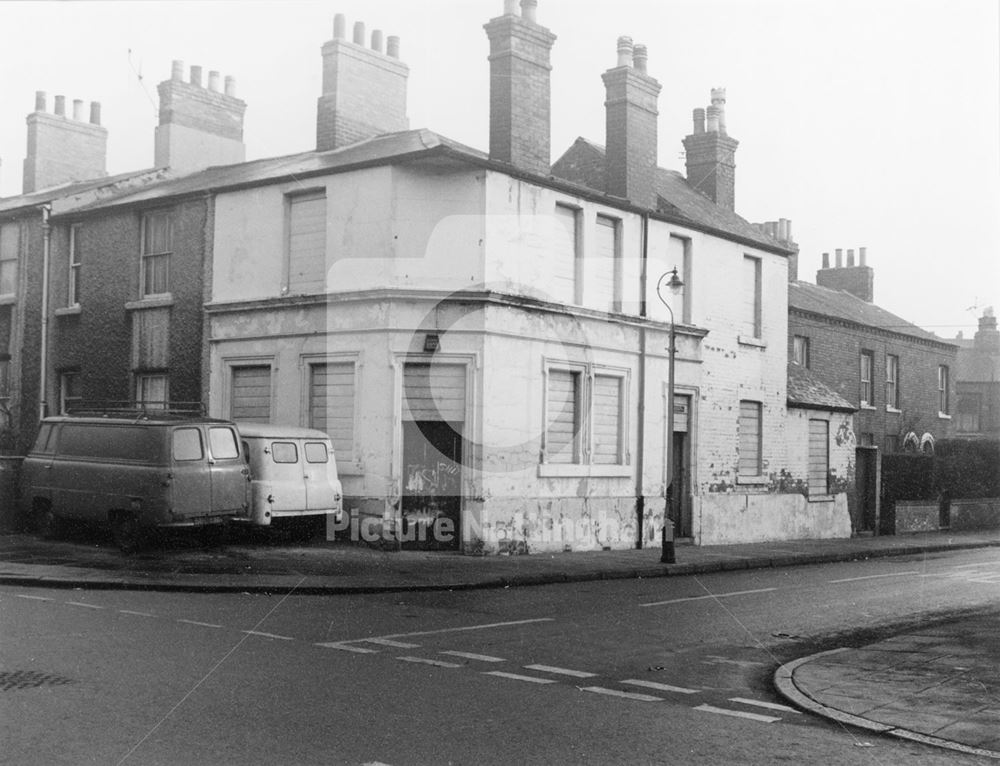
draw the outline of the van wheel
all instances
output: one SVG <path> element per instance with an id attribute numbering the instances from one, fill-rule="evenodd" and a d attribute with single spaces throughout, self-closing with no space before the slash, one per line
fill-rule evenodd
<path id="1" fill-rule="evenodd" d="M 123 554 L 130 554 L 135 552 L 141 547 L 143 540 L 143 531 L 135 515 L 126 511 L 112 515 L 111 522 L 112 539 Z"/>
<path id="2" fill-rule="evenodd" d="M 46 501 L 36 500 L 33 509 L 33 519 L 35 527 L 40 537 L 44 539 L 52 539 L 58 536 L 61 529 L 61 525 L 60 521 L 51 508 L 51 504 Z"/>

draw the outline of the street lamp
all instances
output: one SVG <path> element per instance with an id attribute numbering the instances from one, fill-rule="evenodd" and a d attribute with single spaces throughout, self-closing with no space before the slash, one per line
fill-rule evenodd
<path id="1" fill-rule="evenodd" d="M 675 326 L 673 310 L 664 296 L 662 291 L 664 287 L 674 291 L 683 286 L 683 281 L 679 278 L 676 266 L 670 271 L 665 273 L 659 278 L 656 288 L 657 294 L 670 316 L 668 359 L 668 382 L 666 424 L 667 431 L 666 448 L 666 472 L 664 518 L 661 535 L 661 563 L 675 563 L 673 523 L 668 514 L 668 498 L 672 497 L 673 466 L 674 376 L 675 352 Z"/>

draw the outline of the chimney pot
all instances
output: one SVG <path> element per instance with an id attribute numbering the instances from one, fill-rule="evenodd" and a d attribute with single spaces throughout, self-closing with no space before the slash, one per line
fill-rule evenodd
<path id="1" fill-rule="evenodd" d="M 365 31 L 365 25 L 363 21 L 359 21 L 354 23 L 353 32 L 353 43 L 364 46 L 366 36 Z"/>
<path id="2" fill-rule="evenodd" d="M 183 81 L 184 77 L 184 62 L 181 60 L 172 60 L 171 79 L 177 81 Z"/>
<path id="3" fill-rule="evenodd" d="M 635 44 L 633 51 L 633 58 L 635 69 L 639 72 L 644 74 L 647 73 L 648 57 L 648 50 L 646 45 L 640 44 Z"/>
<path id="4" fill-rule="evenodd" d="M 35 112 L 45 112 L 47 109 L 47 96 L 45 91 L 36 91 L 35 98 Z"/>
<path id="5" fill-rule="evenodd" d="M 843 264 L 843 251 L 840 247 L 835 250 L 835 262 L 836 268 L 842 268 Z"/>
<path id="6" fill-rule="evenodd" d="M 95 101 L 90 103 L 90 123 L 99 126 L 101 123 L 101 104 Z"/>
<path id="7" fill-rule="evenodd" d="M 382 30 L 376 29 L 372 31 L 371 40 L 371 49 L 379 53 L 383 53 L 383 44 L 384 39 Z"/>
<path id="8" fill-rule="evenodd" d="M 830 261 L 829 252 L 823 252 L 822 255 L 822 264 L 821 269 L 828 269 L 830 266 Z"/>
<path id="9" fill-rule="evenodd" d="M 693 111 L 693 130 L 694 134 L 705 134 L 705 120 L 706 118 L 705 109 L 701 108 L 695 108 Z"/>
<path id="10" fill-rule="evenodd" d="M 226 76 L 224 82 L 225 95 L 231 97 L 236 97 L 236 79 L 232 76 Z"/>
<path id="11" fill-rule="evenodd" d="M 220 92 L 220 75 L 218 71 L 210 70 L 208 77 L 208 90 L 215 92 Z"/>
<path id="12" fill-rule="evenodd" d="M 503 15 L 517 15 L 518 0 L 504 0 L 504 6 Z"/>
<path id="13" fill-rule="evenodd" d="M 84 104 L 83 100 L 79 99 L 73 99 L 73 119 L 76 121 L 83 121 L 84 117 Z"/>
<path id="14" fill-rule="evenodd" d="M 202 82 L 202 67 L 199 65 L 192 65 L 190 69 L 190 83 L 201 88 Z"/>
<path id="15" fill-rule="evenodd" d="M 633 50 L 634 50 L 632 38 L 628 36 L 619 36 L 617 43 L 617 67 L 633 66 Z"/>
<path id="16" fill-rule="evenodd" d="M 524 19 L 530 22 L 534 23 L 536 22 L 537 0 L 521 0 L 521 14 Z"/>
<path id="17" fill-rule="evenodd" d="M 793 242 L 791 220 L 782 217 L 779 221 L 779 225 L 782 229 L 783 234 L 782 239 L 789 243 Z"/>
<path id="18" fill-rule="evenodd" d="M 855 261 L 854 249 L 847 249 L 847 267 L 854 267 Z"/>
<path id="19" fill-rule="evenodd" d="M 397 60 L 399 58 L 400 50 L 400 38 L 397 36 L 391 35 L 386 38 L 386 55 Z"/>
<path id="20" fill-rule="evenodd" d="M 61 116 L 65 116 L 65 96 L 61 95 L 56 95 L 55 98 L 54 111 L 56 115 Z"/>
<path id="21" fill-rule="evenodd" d="M 713 104 L 706 109 L 707 119 L 707 131 L 710 133 L 719 133 L 720 121 L 719 108 Z"/>
<path id="22" fill-rule="evenodd" d="M 346 37 L 346 16 L 342 13 L 336 13 L 334 19 L 334 39 L 342 39 Z"/>
<path id="23" fill-rule="evenodd" d="M 859 247 L 859 266 L 865 266 L 868 264 L 866 263 L 867 257 L 866 252 L 867 248 L 865 247 Z"/>

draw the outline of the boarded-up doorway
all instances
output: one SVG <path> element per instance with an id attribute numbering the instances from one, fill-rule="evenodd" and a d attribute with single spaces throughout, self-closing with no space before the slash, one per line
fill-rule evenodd
<path id="1" fill-rule="evenodd" d="M 690 473 L 691 396 L 677 394 L 674 398 L 672 446 L 671 456 L 672 466 L 672 480 L 668 492 L 669 517 L 674 521 L 674 536 L 684 538 L 692 536 Z"/>

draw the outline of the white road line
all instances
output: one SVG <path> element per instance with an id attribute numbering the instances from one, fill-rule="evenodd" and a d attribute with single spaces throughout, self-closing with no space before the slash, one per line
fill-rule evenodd
<path id="1" fill-rule="evenodd" d="M 216 629 L 220 629 L 224 626 L 205 622 L 196 621 L 187 619 L 177 619 L 178 622 L 192 625 L 197 626 L 211 628 Z"/>
<path id="2" fill-rule="evenodd" d="M 118 609 L 119 613 L 138 616 L 147 617 L 151 618 L 155 616 L 154 614 L 146 612 L 138 611 L 123 609 Z"/>
<path id="3" fill-rule="evenodd" d="M 646 607 L 709 599 L 715 599 L 736 596 L 752 594 L 769 592 L 777 590 L 777 588 L 766 588 L 760 589 L 714 594 L 681 598 L 663 601 L 638 604 L 641 607 Z"/>
<path id="4" fill-rule="evenodd" d="M 17 597 L 23 599 L 41 601 L 52 601 L 53 599 L 49 597 L 45 597 L 32 595 L 22 594 L 17 594 Z"/>
<path id="5" fill-rule="evenodd" d="M 955 565 L 949 568 L 954 569 L 963 569 L 983 567 L 991 567 L 996 565 L 991 563 L 978 562 L 976 563 L 971 563 L 959 565 Z"/>
<path id="6" fill-rule="evenodd" d="M 991 575 L 986 578 L 971 577 L 967 579 L 967 582 L 975 583 L 988 584 L 997 584 L 1000 580 L 994 578 L 1000 577 L 1000 575 Z"/>
<path id="7" fill-rule="evenodd" d="M 912 571 L 909 571 L 897 573 L 888 573 L 834 580 L 826 581 L 830 584 L 868 580 L 891 577 L 896 577 L 921 574 L 921 572 L 916 570 Z"/>
<path id="8" fill-rule="evenodd" d="M 458 632 L 479 630 L 520 625 L 554 621 L 554 618 L 537 618 L 531 619 L 493 623 L 425 631 L 410 632 L 406 633 L 390 634 L 379 637 L 391 639 L 417 636 L 432 635 L 451 632 Z"/>
<path id="9" fill-rule="evenodd" d="M 758 714 L 720 708 L 705 704 L 693 708 L 696 710 L 752 720 L 767 723 L 779 722 L 781 719 L 777 717 L 760 715 Z"/>
<path id="10" fill-rule="evenodd" d="M 494 676 L 533 683 L 540 684 L 553 684 L 558 682 L 552 679 L 535 677 L 518 674 L 499 671 L 487 671 L 483 674 Z"/>
<path id="11" fill-rule="evenodd" d="M 620 683 L 663 691 L 684 694 L 694 694 L 699 693 L 699 690 L 684 688 L 656 682 L 634 679 L 626 679 Z"/>
<path id="12" fill-rule="evenodd" d="M 280 640 L 294 640 L 292 637 L 284 636 L 261 631 L 251 630 L 242 630 L 243 633 L 262 637 Z"/>
<path id="13" fill-rule="evenodd" d="M 370 654 L 379 653 L 378 650 L 351 645 L 343 642 L 330 642 L 326 643 L 318 643 L 317 646 L 334 649 L 357 653 Z"/>
<path id="14" fill-rule="evenodd" d="M 459 657 L 467 659 L 493 663 L 505 662 L 505 659 L 487 655 L 472 653 L 457 651 L 441 651 L 440 654 Z"/>
<path id="15" fill-rule="evenodd" d="M 383 638 L 371 638 L 367 639 L 359 639 L 359 641 L 363 641 L 380 645 L 397 648 L 415 648 L 419 647 L 419 644 L 408 643 L 395 641 Z"/>
<path id="16" fill-rule="evenodd" d="M 788 713 L 801 714 L 801 711 L 795 709 L 784 705 L 763 701 L 746 698 L 736 697 L 728 699 L 729 701 L 748 705 L 756 706 L 764 708 Z"/>
<path id="17" fill-rule="evenodd" d="M 598 674 L 574 670 L 540 664 L 524 665 L 525 669 L 563 675 L 579 678 L 585 678 L 596 677 Z"/>
<path id="18" fill-rule="evenodd" d="M 105 609 L 105 607 L 103 606 L 91 604 L 80 602 L 68 601 L 64 604 L 75 606 L 93 609 Z"/>
<path id="19" fill-rule="evenodd" d="M 591 687 L 583 687 L 581 691 L 584 691 L 618 697 L 640 701 L 655 702 L 663 701 L 663 698 L 656 696 L 616 690 L 602 687 L 593 686 Z"/>
<path id="20" fill-rule="evenodd" d="M 408 656 L 400 656 L 395 658 L 400 661 L 430 665 L 438 667 L 453 668 L 459 668 L 464 667 L 462 664 L 449 662 L 427 658 Z"/>

